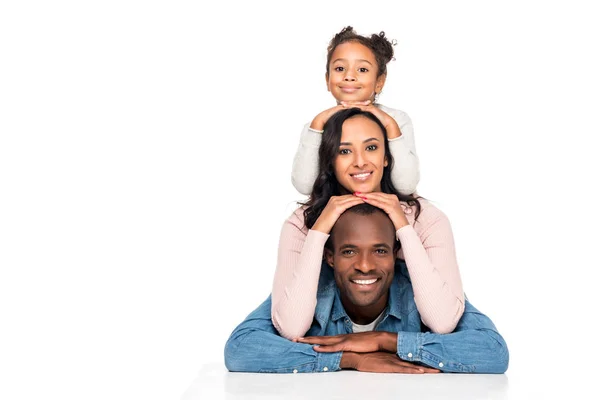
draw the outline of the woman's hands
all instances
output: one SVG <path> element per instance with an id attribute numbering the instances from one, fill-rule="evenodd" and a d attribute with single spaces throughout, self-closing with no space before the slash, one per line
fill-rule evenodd
<path id="1" fill-rule="evenodd" d="M 327 234 L 328 235 L 342 213 L 349 208 L 365 202 L 362 198 L 352 194 L 351 195 L 333 196 L 330 199 L 313 226 L 312 229 Z"/>
<path id="2" fill-rule="evenodd" d="M 407 207 L 400 203 L 396 195 L 379 192 L 365 193 L 356 192 L 355 194 L 344 195 L 340 196 L 332 196 L 312 228 L 328 235 L 342 213 L 348 209 L 354 206 L 365 202 L 381 209 L 387 214 L 397 230 L 409 224 L 405 214 Z"/>
<path id="3" fill-rule="evenodd" d="M 397 196 L 392 194 L 388 194 L 379 192 L 358 194 L 365 202 L 381 209 L 386 212 L 393 223 L 396 231 L 401 228 L 409 224 L 405 214 L 405 210 L 407 207 L 401 204 Z"/>

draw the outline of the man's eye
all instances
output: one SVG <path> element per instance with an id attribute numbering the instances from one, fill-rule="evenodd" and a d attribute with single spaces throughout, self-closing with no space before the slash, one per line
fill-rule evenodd
<path id="1" fill-rule="evenodd" d="M 339 155 L 340 154 L 344 155 L 349 154 L 351 153 L 350 149 L 342 149 L 339 151 Z"/>
<path id="2" fill-rule="evenodd" d="M 367 68 L 361 67 L 360 69 L 359 67 L 359 72 L 361 72 L 365 73 L 369 71 Z"/>
<path id="3" fill-rule="evenodd" d="M 377 249 L 376 252 L 378 254 L 383 254 L 381 255 L 388 254 L 388 251 L 384 249 Z"/>
<path id="4" fill-rule="evenodd" d="M 367 146 L 366 150 L 371 151 L 373 151 L 377 149 L 378 148 L 377 145 L 371 145 Z"/>
<path id="5" fill-rule="evenodd" d="M 355 254 L 354 250 L 344 250 L 340 253 L 345 256 L 349 256 Z"/>

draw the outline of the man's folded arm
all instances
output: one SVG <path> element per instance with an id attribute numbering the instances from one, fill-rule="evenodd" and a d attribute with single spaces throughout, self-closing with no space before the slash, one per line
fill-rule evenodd
<path id="1" fill-rule="evenodd" d="M 331 353 L 318 353 L 314 351 L 312 345 L 293 342 L 279 336 L 271 321 L 271 301 L 270 296 L 266 301 L 248 316 L 232 333 L 225 346 L 225 365 L 230 372 L 261 372 L 284 373 L 317 372 L 328 372 L 340 370 L 341 352 Z"/>
<path id="2" fill-rule="evenodd" d="M 429 332 L 399 332 L 397 339 L 397 355 L 403 360 L 421 363 L 445 372 L 486 373 L 505 373 L 508 367 L 509 355 L 506 343 L 490 319 L 467 302 L 465 311 L 454 332 L 447 334 L 437 334 Z"/>

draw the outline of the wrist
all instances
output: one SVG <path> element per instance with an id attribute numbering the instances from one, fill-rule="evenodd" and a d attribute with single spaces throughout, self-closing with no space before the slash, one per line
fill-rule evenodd
<path id="1" fill-rule="evenodd" d="M 402 134 L 400 129 L 397 123 L 393 120 L 392 119 L 392 123 L 389 124 L 386 128 L 388 140 L 390 139 L 394 139 L 400 137 Z"/>
<path id="2" fill-rule="evenodd" d="M 379 339 L 379 345 L 380 351 L 383 351 L 391 353 L 397 353 L 397 333 L 387 332 L 381 332 Z"/>
<path id="3" fill-rule="evenodd" d="M 324 125 L 324 124 L 320 119 L 316 118 L 311 122 L 310 127 L 311 129 L 319 131 L 323 131 Z"/>
<path id="4" fill-rule="evenodd" d="M 341 369 L 356 369 L 357 361 L 360 356 L 358 353 L 357 353 L 346 351 L 342 352 L 342 356 L 339 365 Z"/>

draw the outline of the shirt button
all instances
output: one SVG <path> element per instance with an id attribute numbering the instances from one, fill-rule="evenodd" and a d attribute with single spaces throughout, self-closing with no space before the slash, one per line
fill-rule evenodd
<path id="1" fill-rule="evenodd" d="M 441 368 L 445 365 L 441 362 L 438 364 L 440 368 Z"/>
<path id="2" fill-rule="evenodd" d="M 329 371 L 328 370 L 328 367 L 324 367 L 323 370 L 325 372 Z"/>
<path id="3" fill-rule="evenodd" d="M 410 358 L 412 358 L 413 354 L 412 356 L 412 353 L 408 353 L 407 357 L 408 356 Z"/>
<path id="4" fill-rule="evenodd" d="M 299 370 L 295 369 L 293 371 L 294 374 L 298 373 L 298 371 Z"/>

